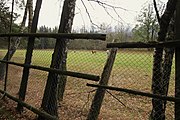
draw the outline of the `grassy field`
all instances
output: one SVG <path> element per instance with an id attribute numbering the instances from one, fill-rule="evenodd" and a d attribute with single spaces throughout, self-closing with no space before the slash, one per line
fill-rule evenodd
<path id="1" fill-rule="evenodd" d="M 151 92 L 151 82 L 152 72 L 153 56 L 153 52 L 148 51 L 128 50 L 122 49 L 118 51 L 111 75 L 109 85 L 119 87 L 142 91 L 147 92 Z M 103 104 L 99 119 L 108 120 L 144 120 L 148 119 L 148 115 L 150 114 L 151 106 L 151 99 L 144 97 L 137 96 L 118 92 L 111 91 L 112 94 L 116 96 L 119 100 L 125 104 L 125 106 L 119 102 L 111 95 L 107 93 Z M 68 120 L 77 119 L 75 120 L 85 119 L 86 117 L 93 98 L 94 92 L 90 92 L 95 88 L 90 88 L 86 86 L 86 83 L 95 83 L 93 82 L 71 77 L 68 77 L 68 80 L 65 93 L 64 101 L 61 106 L 59 113 L 63 120 Z M 91 53 L 91 51 L 79 50 L 73 51 L 69 50 L 68 53 L 67 67 L 69 71 L 73 71 L 91 74 L 97 75 L 101 75 L 104 66 L 106 62 L 107 57 L 107 53 L 104 51 L 98 51 L 94 54 Z M 47 76 L 47 72 L 43 72 L 38 70 L 31 70 L 29 80 L 28 88 L 27 97 L 26 101 L 36 107 L 40 107 L 41 102 L 46 82 Z M 8 86 L 8 89 L 11 94 L 16 95 L 20 84 L 22 73 L 22 68 L 11 65 L 10 66 Z M 33 54 L 32 63 L 34 65 L 44 66 L 49 67 L 53 50 L 34 50 Z M 12 59 L 13 62 L 23 63 L 25 54 L 25 50 L 18 50 L 15 54 Z M 174 66 L 173 64 L 172 74 L 169 91 L 169 95 L 174 96 Z M 168 102 L 167 113 L 168 118 L 173 118 L 173 104 Z M 6 51 L 4 50 L 0 50 L 0 57 L 2 58 Z"/>
<path id="2" fill-rule="evenodd" d="M 97 54 L 92 54 L 91 51 L 69 51 L 68 54 L 68 62 L 67 64 L 69 69 L 72 70 L 78 66 L 84 67 L 84 69 L 92 69 L 96 67 L 98 67 L 96 69 L 100 68 L 102 69 L 106 61 L 107 57 L 107 55 L 105 51 L 99 51 L 95 53 Z M 133 69 L 141 69 L 148 70 L 148 71 L 152 70 L 152 52 L 144 52 L 138 51 L 136 52 L 124 50 L 120 50 L 117 55 L 116 58 L 116 60 L 114 66 L 115 68 L 121 67 L 125 68 L 129 66 L 130 67 Z M 53 51 L 51 50 L 34 50 L 33 54 L 32 63 L 34 65 L 46 66 L 47 68 L 50 64 L 51 58 Z M 18 50 L 15 54 L 12 59 L 12 61 L 23 63 L 25 56 L 25 50 Z M 0 56 L 2 56 L 4 55 L 6 51 L 4 50 L 0 50 Z M 149 67 L 144 67 L 144 66 L 148 66 Z"/>

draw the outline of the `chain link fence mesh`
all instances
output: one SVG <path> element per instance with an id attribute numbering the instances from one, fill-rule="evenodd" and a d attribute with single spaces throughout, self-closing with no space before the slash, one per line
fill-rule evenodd
<path id="1" fill-rule="evenodd" d="M 152 80 L 153 60 L 154 50 L 140 49 L 119 49 L 117 53 L 116 58 L 114 65 L 109 82 L 109 86 L 124 88 L 133 90 L 138 91 L 152 93 L 152 86 Z M 150 116 L 152 109 L 152 99 L 150 98 L 130 94 L 126 93 L 111 91 L 107 90 L 104 102 L 103 103 L 99 118 L 107 119 L 130 120 L 128 119 L 142 120 L 146 120 L 150 118 Z M 174 60 L 173 62 L 172 69 L 170 79 L 168 94 L 168 96 L 174 96 L 174 92 L 175 86 L 174 81 L 175 77 L 175 73 Z M 166 119 L 174 119 L 174 102 L 167 102 L 165 115 L 166 113 Z M 167 85 L 163 85 L 161 86 L 165 86 Z M 160 118 L 160 113 L 159 116 Z M 159 118 L 154 118 L 157 119 Z"/>
<path id="2" fill-rule="evenodd" d="M 153 61 L 153 57 L 154 51 L 145 49 L 118 49 L 115 61 L 108 85 L 116 87 L 124 88 L 141 91 L 151 93 L 152 79 Z M 152 102 L 150 98 L 119 92 L 114 91 L 106 90 L 106 93 L 99 116 L 99 119 L 126 120 L 134 119 L 135 120 L 143 120 L 148 119 L 151 113 L 152 107 Z M 98 82 L 93 82 L 82 79 L 71 77 L 68 76 L 64 98 L 63 102 L 60 102 L 58 106 L 58 111 L 60 119 L 65 120 L 78 119 L 86 119 L 93 99 L 96 88 L 87 87 L 86 83 L 96 83 Z M 67 66 L 67 70 L 77 72 L 90 74 L 97 75 L 101 76 L 102 71 L 107 59 L 108 55 L 107 49 L 102 50 L 92 49 L 84 50 L 86 49 L 70 49 L 69 47 L 68 51 Z M 38 70 L 30 69 L 30 72 L 26 97 L 25 102 L 37 108 L 40 108 L 47 79 L 48 73 L 43 71 Z M 18 93 L 20 84 L 22 78 L 23 68 L 13 65 L 9 65 L 8 77 L 7 88 L 7 92 L 14 96 L 18 97 Z M 52 57 L 53 49 L 35 49 L 33 53 L 32 61 L 32 65 L 36 65 L 40 66 L 49 67 L 51 62 Z M 174 58 L 173 61 L 169 85 L 168 96 L 174 96 L 175 82 L 174 84 L 175 74 Z M 12 58 L 11 61 L 20 63 L 24 63 L 26 51 L 25 49 L 18 49 Z M 166 119 L 174 119 L 174 102 L 167 102 L 166 111 Z M 1 49 L 0 52 L 1 58 L 4 56 L 8 49 Z M 29 111 L 25 111 L 30 117 L 35 117 L 36 115 Z M 0 89 L 3 89 L 3 81 L 1 81 Z M 14 102 L 13 106 L 16 106 Z"/>

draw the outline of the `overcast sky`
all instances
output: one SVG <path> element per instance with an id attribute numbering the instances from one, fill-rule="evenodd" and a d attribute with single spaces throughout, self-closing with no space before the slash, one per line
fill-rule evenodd
<path id="1" fill-rule="evenodd" d="M 112 5 L 116 7 L 120 7 L 122 8 L 117 8 L 116 11 L 109 7 L 108 6 L 106 10 L 109 12 L 106 12 L 104 8 L 99 5 L 95 2 L 91 1 L 90 3 L 88 0 L 83 0 L 87 8 L 93 22 L 93 23 L 98 24 L 105 23 L 109 25 L 114 26 L 118 24 L 118 23 L 121 24 L 118 21 L 122 22 L 123 24 L 132 26 L 135 24 L 137 15 L 138 15 L 143 5 L 147 2 L 153 0 L 98 0 L 111 5 Z M 49 27 L 52 27 L 60 25 L 59 24 L 61 12 L 62 8 L 63 0 L 43 0 L 38 26 L 45 25 Z M 76 5 L 76 12 L 73 25 L 74 28 L 80 28 L 84 25 L 87 27 L 91 25 L 89 18 L 85 9 L 83 5 L 81 0 L 77 0 Z M 167 2 L 167 0 L 162 0 L 163 2 Z M 37 0 L 33 0 L 35 5 L 35 1 Z"/>

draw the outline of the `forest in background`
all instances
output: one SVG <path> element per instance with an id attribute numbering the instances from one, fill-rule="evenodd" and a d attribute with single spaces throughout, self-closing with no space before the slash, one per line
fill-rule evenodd
<path id="1" fill-rule="evenodd" d="M 135 42 L 139 41 L 143 42 L 156 41 L 158 30 L 158 25 L 155 13 L 153 8 L 153 4 L 151 3 L 147 3 L 149 4 L 144 5 L 136 19 L 137 19 L 137 24 L 134 26 L 129 26 L 121 24 L 119 24 L 115 26 L 108 25 L 105 23 L 101 23 L 98 27 L 91 24 L 91 28 L 87 28 L 84 26 L 79 27 L 79 29 L 74 29 L 73 28 L 72 33 L 102 33 L 107 34 L 106 42 L 102 41 L 86 40 L 87 41 L 81 40 L 71 40 L 68 44 L 68 49 L 81 49 L 86 50 L 90 49 L 105 50 L 105 45 L 107 42 L 111 42 L 114 38 L 118 42 Z M 7 4 L 5 0 L 1 0 L 0 3 L 0 33 L 8 33 L 9 31 L 10 17 L 10 8 Z M 54 48 L 55 43 L 55 39 L 49 38 L 40 38 L 35 40 L 35 49 L 50 49 Z M 37 33 L 57 33 L 58 31 L 58 27 L 50 28 L 45 25 L 38 27 Z M 21 27 L 16 22 L 17 18 L 21 15 L 17 13 L 14 13 L 13 20 L 12 33 L 16 33 L 20 32 L 17 30 Z M 27 39 L 23 38 L 22 38 L 19 46 L 18 49 L 22 49 L 26 48 L 27 44 Z M 7 47 L 7 40 L 1 38 L 0 47 L 2 49 L 6 49 Z M 163 10 L 162 5 L 163 7 L 164 3 L 159 4 L 159 9 Z M 21 7 L 23 7 L 22 3 L 17 4 Z M 27 32 L 29 28 L 25 28 L 25 32 Z"/>
<path id="2" fill-rule="evenodd" d="M 110 27 L 105 24 L 98 25 L 100 29 L 96 30 L 92 29 L 94 33 L 104 33 L 108 34 L 106 42 L 111 42 L 111 40 L 115 39 L 119 42 L 123 42 L 138 41 L 147 42 L 156 41 L 156 37 L 158 42 L 163 42 L 169 40 L 174 40 L 174 31 L 173 26 L 175 25 L 173 21 L 173 14 L 176 8 L 176 1 L 172 1 L 167 3 L 167 7 L 161 18 L 156 10 L 159 26 L 158 28 L 157 22 L 153 13 L 154 13 L 152 9 L 151 4 L 142 9 L 142 13 L 138 16 L 137 20 L 139 24 L 136 24 L 134 28 L 129 27 L 125 27 L 122 25 L 118 25 L 118 29 L 115 29 L 115 27 Z M 174 48 L 162 48 L 156 47 L 154 53 L 153 57 L 152 80 L 152 84 L 151 88 L 153 94 L 167 96 L 168 94 L 169 79 L 171 74 L 171 68 L 173 61 Z M 58 96 L 65 90 L 66 77 L 62 75 L 57 76 L 56 73 L 49 72 L 47 82 L 48 87 L 45 88 L 45 92 L 42 103 L 43 110 L 51 110 L 52 105 L 52 111 L 46 111 L 52 115 L 58 116 L 57 109 L 57 94 L 55 93 L 61 92 Z M 25 27 L 25 24 L 20 26 L 13 22 L 13 29 L 9 28 L 8 22 L 12 24 L 12 20 L 8 19 L 9 15 L 8 7 L 2 7 L 1 16 L 1 21 L 5 25 L 1 25 L 1 29 L 2 33 L 9 33 L 8 28 L 10 32 L 27 32 L 24 29 L 32 33 L 49 32 L 50 30 L 44 26 L 44 27 L 37 29 L 37 25 L 40 7 L 41 3 L 38 4 L 38 0 L 37 5 L 35 11 L 34 18 L 32 24 L 28 24 L 29 29 Z M 75 49 L 74 47 L 75 45 L 70 47 L 72 43 L 67 40 L 61 39 L 57 39 L 56 44 L 52 58 L 51 67 L 59 70 L 66 71 L 67 49 L 66 45 L 69 43 L 69 47 L 71 49 Z M 70 33 L 72 30 L 72 26 L 75 8 L 75 1 L 67 0 L 64 5 L 60 25 L 58 29 L 58 33 Z M 28 46 L 27 53 L 25 61 L 25 65 L 31 65 L 31 61 L 33 49 L 35 44 L 35 49 L 50 49 L 50 39 L 36 39 L 36 42 L 34 43 L 35 39 L 34 37 L 29 37 L 28 42 Z M 152 110 L 150 115 L 151 119 L 160 117 L 165 119 L 166 102 L 152 98 Z M 2 60 L 7 60 L 11 59 L 11 58 L 18 48 L 22 48 L 26 45 L 26 40 L 21 38 L 17 37 L 15 41 L 13 37 L 11 43 L 15 42 L 14 45 L 9 46 L 9 51 Z M 26 90 L 27 84 L 23 84 L 28 80 L 29 72 L 29 68 L 25 67 L 23 73 L 21 84 L 19 92 L 19 100 L 25 100 Z M 90 49 L 88 47 L 84 47 L 87 44 L 82 42 L 76 45 L 76 49 Z M 82 33 L 92 33 L 90 29 L 81 29 L 85 31 L 78 30 Z M 175 101 L 175 115 L 179 115 L 176 113 L 179 108 Z M 31 13 L 33 9 L 29 9 L 34 5 L 32 3 L 30 8 L 27 3 L 27 7 Z M 102 47 L 98 47 L 95 45 L 91 45 L 93 49 L 97 48 L 102 49 Z M 19 103 L 17 107 L 20 112 L 22 107 Z M 21 39 L 21 47 L 17 44 Z M 175 86 L 175 90 L 179 90 L 179 86 Z M 0 71 L 6 71 L 2 69 L 5 69 L 4 65 Z M 57 90 L 57 88 L 64 88 L 64 90 Z M 179 96 L 179 93 L 175 92 L 175 96 Z M 16 19 L 16 15 L 13 13 L 14 19 Z M 179 38 L 178 37 L 177 31 L 175 38 Z M 179 81 L 176 76 L 175 82 Z M 157 9 L 156 3 L 154 3 L 155 8 Z M 114 58 L 111 55 L 108 59 Z M 179 21 L 177 16 L 175 21 Z M 179 28 L 177 23 L 176 30 Z M 50 98 L 54 98 L 51 102 Z M 136 43 L 136 48 L 139 43 Z M 83 45 L 83 48 L 78 45 Z M 72 3 L 71 6 L 68 2 Z M 180 8 L 178 5 L 177 10 Z M 175 51 L 177 56 L 178 52 Z M 29 0 L 28 3 L 33 0 Z M 29 19 L 30 22 L 33 19 Z M 15 29 L 19 27 L 19 30 Z M 29 28 L 32 26 L 31 30 Z M 74 31 L 78 33 L 75 29 Z M 157 30 L 159 32 L 157 35 Z M 177 61 L 179 59 L 174 59 Z M 173 2 L 173 4 L 169 3 Z M 87 43 L 91 44 L 91 42 Z M 5 81 L 7 80 L 5 77 Z M 40 118 L 43 116 L 39 116 Z M 12 13 L 11 16 L 12 19 Z"/>

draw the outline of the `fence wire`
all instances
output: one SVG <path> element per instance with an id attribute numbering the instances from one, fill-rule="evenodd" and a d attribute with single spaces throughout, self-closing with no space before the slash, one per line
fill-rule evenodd
<path id="1" fill-rule="evenodd" d="M 119 49 L 117 53 L 116 58 L 114 65 L 109 82 L 110 86 L 123 88 L 144 92 L 153 93 L 152 90 L 153 63 L 153 59 L 154 53 L 153 48 L 152 50 L 142 49 Z M 165 112 L 166 119 L 174 119 L 174 102 L 167 102 L 167 103 L 161 100 L 155 99 L 159 102 L 153 102 L 154 107 L 152 109 L 152 99 L 145 97 L 118 92 L 111 91 L 111 92 L 106 93 L 106 94 L 99 117 L 99 119 L 112 119 L 124 120 L 135 119 L 140 120 L 138 119 L 144 120 L 149 119 L 153 111 L 157 114 L 152 117 L 152 118 L 156 120 L 157 119 L 161 119 L 162 117 L 162 111 L 166 111 Z M 158 85 L 156 84 L 159 88 L 155 88 L 162 92 L 161 95 L 164 95 L 162 90 L 167 90 L 162 88 L 165 86 L 169 86 L 167 91 L 167 95 L 170 96 L 174 96 L 175 82 L 174 84 L 175 74 L 174 60 L 173 59 L 172 66 L 167 66 L 171 68 L 171 72 L 167 67 L 165 73 L 163 80 L 168 80 L 167 76 L 168 72 L 170 72 L 169 81 L 163 82 L 159 81 Z M 164 59 L 163 58 L 162 65 L 162 72 L 163 70 L 163 66 L 165 66 L 165 61 L 168 62 Z M 161 74 L 157 73 L 159 77 L 160 80 Z M 158 105 L 162 103 L 162 106 Z M 164 55 L 162 56 L 165 56 L 165 52 Z M 96 117 L 92 118 L 95 119 Z M 98 98 L 97 101 L 98 103 Z"/>
<path id="2" fill-rule="evenodd" d="M 114 65 L 111 74 L 108 85 L 116 87 L 126 88 L 140 91 L 145 92 L 152 93 L 153 58 L 154 52 L 152 48 L 152 50 L 142 49 L 119 49 L 117 53 Z M 132 120 L 130 119 L 139 120 L 145 120 L 149 118 L 152 112 L 152 99 L 145 97 L 107 90 L 105 96 L 100 113 L 98 119 L 113 120 Z M 95 83 L 72 77 L 67 77 L 66 89 L 64 94 L 64 98 L 62 102 L 58 103 L 58 112 L 60 119 L 65 120 L 71 119 L 82 120 L 86 119 L 94 97 L 96 90 L 95 88 L 87 87 L 85 83 Z M 100 76 L 103 71 L 103 68 L 106 62 L 109 53 L 108 53 L 107 49 L 100 50 L 92 48 L 80 49 L 76 48 L 74 49 L 68 48 L 67 66 L 67 70 L 77 72 L 86 73 Z M 26 102 L 37 108 L 40 108 L 47 79 L 49 73 L 38 70 L 31 69 L 29 78 L 28 85 L 27 93 L 25 102 Z M 9 65 L 8 81 L 7 88 L 7 92 L 13 95 L 18 97 L 18 92 L 20 84 L 22 77 L 23 68 L 12 65 Z M 53 49 L 44 49 L 36 48 L 33 52 L 32 64 L 40 66 L 49 67 L 52 59 Z M 175 75 L 175 71 L 174 58 L 173 61 L 169 83 L 167 82 L 160 82 L 161 86 L 165 86 L 169 84 L 168 92 L 168 96 L 174 96 L 175 82 L 174 83 Z M 26 51 L 25 49 L 18 49 L 14 55 L 11 60 L 12 61 L 20 63 L 24 63 Z M 167 102 L 165 115 L 167 120 L 175 118 L 174 113 L 174 102 Z M 0 52 L 1 57 L 2 59 L 8 49 L 1 49 Z M 32 118 L 36 117 L 36 115 L 28 111 L 25 112 Z M 3 81 L 2 80 L 0 86 L 3 90 Z M 96 42 L 91 45 L 96 46 Z M 84 44 L 89 44 L 88 42 Z M 81 41 L 78 43 L 81 44 Z M 165 56 L 165 52 L 163 55 Z"/>

